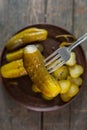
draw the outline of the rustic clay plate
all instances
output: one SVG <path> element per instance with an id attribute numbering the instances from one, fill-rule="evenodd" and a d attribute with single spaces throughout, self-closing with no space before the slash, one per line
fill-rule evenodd
<path id="1" fill-rule="evenodd" d="M 30 76 L 24 76 L 20 78 L 10 79 L 8 79 L 2 78 L 3 83 L 6 90 L 10 96 L 14 98 L 17 102 L 21 104 L 25 107 L 32 110 L 39 111 L 50 111 L 54 110 L 59 109 L 69 104 L 76 96 L 70 101 L 68 103 L 64 103 L 58 96 L 54 99 L 50 101 L 47 101 L 41 98 L 41 95 L 34 93 L 31 88 L 32 82 L 29 77 Z M 56 38 L 57 35 L 66 34 L 70 34 L 69 32 L 59 27 L 58 27 L 51 25 L 43 24 L 39 24 L 37 25 L 29 26 L 26 28 L 34 27 L 42 28 L 43 29 L 47 29 L 48 31 L 48 36 L 47 40 L 46 40 L 40 43 L 44 46 L 43 56 L 44 55 L 46 57 L 52 53 L 53 51 L 57 49 L 61 41 L 65 40 L 64 39 L 60 39 L 60 40 Z M 86 69 L 86 62 L 84 54 L 82 48 L 80 46 L 75 49 L 75 50 L 77 57 L 77 59 L 78 63 L 82 65 L 84 69 L 84 73 Z M 1 59 L 1 66 L 5 64 L 6 62 L 6 61 L 5 57 L 7 52 L 6 48 L 4 48 Z M 82 76 L 83 80 L 85 79 L 85 74 L 86 74 L 85 72 Z M 80 91 L 83 89 L 81 89 L 84 85 L 84 81 L 83 84 L 80 89 Z M 69 41 L 70 42 L 74 39 L 70 38 Z M 20 29 L 19 33 L 21 31 Z M 24 30 L 25 28 L 24 29 L 21 30 Z"/>

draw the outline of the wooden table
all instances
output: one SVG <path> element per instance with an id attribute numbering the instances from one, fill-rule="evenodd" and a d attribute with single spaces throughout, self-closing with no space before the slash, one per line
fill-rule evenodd
<path id="1" fill-rule="evenodd" d="M 78 37 L 82 34 L 87 31 L 87 0 L 35 0 L 0 0 L 0 52 L 1 52 L 4 46 L 7 39 L 13 34 L 20 29 L 27 26 L 28 25 L 42 23 L 48 23 L 56 25 L 62 27 L 66 29 L 77 36 Z M 2 81 L 0 77 L 0 130 L 59 130 L 86 130 L 87 128 L 87 87 L 86 89 L 87 85 L 83 88 L 83 90 L 77 98 L 78 99 L 74 101 L 69 105 L 61 110 L 58 110 L 50 112 L 37 112 L 25 109 L 25 108 L 19 105 L 12 99 L 8 96 L 7 95 L 3 89 Z M 86 55 L 87 53 L 87 44 L 85 43 L 82 47 L 83 47 Z"/>

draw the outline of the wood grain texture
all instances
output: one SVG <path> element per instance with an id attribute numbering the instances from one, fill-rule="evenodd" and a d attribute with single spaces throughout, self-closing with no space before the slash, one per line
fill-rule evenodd
<path id="1" fill-rule="evenodd" d="M 43 124 L 43 130 L 49 130 L 47 129 L 54 130 L 59 130 L 57 129 L 61 130 L 64 129 L 65 130 L 69 130 L 69 116 L 70 114 L 69 107 L 65 107 L 67 108 L 63 108 L 62 110 L 51 112 L 44 113 Z"/>
<path id="2" fill-rule="evenodd" d="M 74 34 L 78 37 L 80 37 L 82 35 L 86 32 L 87 32 L 87 26 L 86 28 L 87 24 L 87 0 L 79 0 L 79 3 L 78 0 L 75 0 L 74 3 L 74 16 L 73 20 L 74 28 L 73 26 L 74 32 Z M 84 50 L 86 53 L 87 55 L 87 44 L 86 43 L 87 41 L 85 41 L 83 45 L 82 43 L 82 46 Z"/>
<path id="3" fill-rule="evenodd" d="M 70 125 L 70 130 L 76 130 L 80 129 L 79 130 L 81 129 L 86 130 L 87 128 L 87 87 L 86 89 L 87 85 L 85 84 L 83 89 L 80 94 L 77 98 L 77 100 L 72 103 L 71 106 L 71 110 Z M 78 0 L 75 0 L 74 3 L 74 17 L 73 15 L 74 19 L 73 18 L 74 22 L 73 20 L 74 27 L 73 30 L 74 34 L 78 37 L 82 35 L 83 33 L 87 32 L 86 24 L 87 24 L 87 0 L 79 0 L 79 3 Z M 87 40 L 82 46 L 84 50 L 85 54 L 87 54 L 87 42 L 86 44 Z"/>
<path id="4" fill-rule="evenodd" d="M 72 16 L 73 4 L 73 0 L 63 0 L 65 1 L 57 0 L 48 0 L 47 3 L 46 18 L 47 18 L 46 21 L 48 23 L 54 24 L 55 25 L 60 26 L 70 31 L 71 31 L 72 25 Z"/>
<path id="5" fill-rule="evenodd" d="M 15 129 L 20 130 L 26 130 L 24 129 L 28 130 L 30 129 L 33 130 L 38 130 L 39 129 L 40 130 L 41 125 L 40 122 L 41 118 L 40 117 L 40 113 L 38 112 L 39 113 L 25 109 L 21 106 L 20 107 L 17 103 L 16 105 L 17 106 L 15 106 L 13 101 L 8 100 L 11 101 L 6 105 L 10 104 L 8 105 L 12 104 L 9 108 L 9 106 L 7 106 L 9 110 L 8 113 L 10 116 L 10 120 L 9 118 L 10 122 L 11 125 L 12 129 L 13 130 L 17 130 Z M 13 102 L 13 104 L 11 103 Z M 14 109 L 13 107 L 14 105 Z"/>

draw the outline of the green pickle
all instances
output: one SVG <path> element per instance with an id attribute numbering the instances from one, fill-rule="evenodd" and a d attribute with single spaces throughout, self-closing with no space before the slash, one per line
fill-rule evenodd
<path id="1" fill-rule="evenodd" d="M 6 48 L 9 50 L 13 50 L 23 46 L 30 43 L 38 41 L 38 42 L 41 41 L 46 40 L 48 32 L 46 31 L 48 30 L 43 29 L 33 28 L 30 28 L 26 29 L 18 33 L 11 38 L 10 38 L 6 44 Z"/>
<path id="2" fill-rule="evenodd" d="M 12 52 L 6 54 L 6 59 L 8 62 L 20 59 L 23 57 L 23 49 L 19 49 L 19 50 Z"/>
<path id="3" fill-rule="evenodd" d="M 61 90 L 60 86 L 58 82 L 54 77 L 50 75 L 45 67 L 44 63 L 43 62 L 43 57 L 38 49 L 33 45 L 28 45 L 30 46 L 25 47 L 24 52 L 24 61 L 23 59 L 24 63 L 24 66 L 29 76 L 33 82 L 45 97 L 49 97 L 47 98 L 51 99 L 55 97 L 59 94 Z"/>
<path id="4" fill-rule="evenodd" d="M 6 56 L 6 60 L 9 62 L 20 59 L 24 58 L 23 57 L 23 52 L 24 48 L 20 49 L 19 49 L 15 51 L 7 53 Z M 35 44 L 35 46 L 41 51 L 39 52 L 43 52 L 43 45 L 41 44 Z"/>
<path id="5" fill-rule="evenodd" d="M 4 65 L 0 68 L 2 77 L 7 78 L 17 78 L 22 76 L 27 75 L 27 71 L 25 69 L 23 65 L 23 60 L 22 59 L 18 59 L 20 60 L 13 61 Z"/>

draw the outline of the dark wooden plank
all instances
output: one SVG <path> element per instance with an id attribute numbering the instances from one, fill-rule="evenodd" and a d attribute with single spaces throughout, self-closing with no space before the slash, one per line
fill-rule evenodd
<path id="1" fill-rule="evenodd" d="M 9 38 L 17 31 L 22 28 L 27 26 L 31 24 L 35 24 L 38 23 L 43 22 L 44 18 L 44 0 L 38 0 L 38 2 L 34 0 L 17 0 L 19 1 L 14 0 L 10 0 L 4 1 L 5 0 L 0 0 L 0 53 L 1 53 L 3 46 L 4 48 L 5 43 L 7 40 Z M 3 86 L 0 79 L 0 129 L 4 130 L 8 129 L 9 130 L 40 130 L 41 128 L 41 114 L 40 112 L 36 112 L 28 110 L 24 108 L 19 105 L 9 97 L 5 95 L 7 94 L 2 90 Z"/>
<path id="2" fill-rule="evenodd" d="M 72 0 L 68 1 L 68 0 L 63 1 L 59 0 L 50 0 L 47 2 L 46 13 L 46 22 L 52 24 L 62 27 L 70 31 L 71 33 L 72 31 L 72 20 L 73 8 L 72 4 L 73 6 L 73 2 Z M 69 130 L 69 126 L 70 112 L 69 106 L 66 107 L 61 110 L 59 110 L 52 112 L 47 112 L 43 114 L 43 130 L 49 130 L 47 129 L 54 130 L 59 130 L 57 129 L 64 130 L 62 129 L 67 130 Z"/>
<path id="3" fill-rule="evenodd" d="M 37 0 L 39 1 L 34 0 L 30 0 L 30 11 L 28 13 L 28 18 L 29 16 L 28 20 L 29 18 L 28 24 L 35 24 L 44 23 L 44 19 L 45 15 L 44 16 L 45 4 L 45 0 Z"/>
<path id="4" fill-rule="evenodd" d="M 77 100 L 72 103 L 71 106 L 71 110 L 70 125 L 70 130 L 83 130 L 81 129 L 86 130 L 87 128 L 87 102 L 86 104 L 87 100 L 87 85 L 85 84 L 83 89 L 80 94 L 77 98 Z M 75 0 L 74 5 L 74 15 L 73 19 L 74 21 L 73 20 L 74 26 L 73 31 L 76 36 L 78 37 L 82 35 L 83 33 L 87 32 L 86 23 L 87 25 L 87 0 L 79 0 L 79 3 L 78 0 Z M 85 54 L 87 54 L 87 45 L 85 41 L 84 44 L 82 46 L 84 50 Z"/>
<path id="5" fill-rule="evenodd" d="M 53 24 L 64 28 L 70 31 L 73 31 L 71 30 L 72 26 L 72 12 L 73 8 L 72 10 L 73 1 L 71 0 L 67 1 L 69 0 L 60 1 L 62 0 L 53 0 L 55 1 L 49 0 L 47 3 L 47 7 L 46 14 L 47 12 L 46 17 L 47 18 L 46 21 L 48 23 Z"/>
<path id="6" fill-rule="evenodd" d="M 78 37 L 85 33 L 86 31 L 87 33 L 86 23 L 87 25 L 87 7 L 86 9 L 87 5 L 87 0 L 82 0 L 84 1 L 80 0 L 78 3 L 78 0 L 75 0 L 74 5 L 75 9 L 74 7 L 74 34 Z M 84 50 L 86 51 L 87 49 L 87 45 L 85 41 L 85 44 L 82 44 Z"/>
<path id="7" fill-rule="evenodd" d="M 67 108 L 63 108 L 62 110 L 52 111 L 54 112 L 48 112 L 44 113 L 43 128 L 43 130 L 49 130 L 47 129 L 54 130 L 59 130 L 57 129 L 63 130 L 61 129 L 69 130 L 69 116 L 70 114 L 69 107 L 65 107 Z"/>

